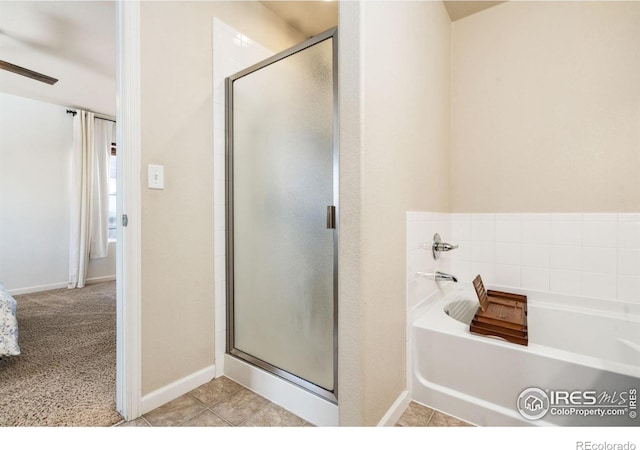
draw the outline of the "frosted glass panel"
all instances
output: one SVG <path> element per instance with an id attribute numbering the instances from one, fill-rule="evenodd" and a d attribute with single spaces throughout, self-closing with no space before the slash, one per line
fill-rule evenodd
<path id="1" fill-rule="evenodd" d="M 329 39 L 233 81 L 233 164 L 234 348 L 328 390 L 333 390 L 334 370 L 334 231 L 327 228 L 327 206 L 333 204 L 333 107 L 332 43 Z"/>

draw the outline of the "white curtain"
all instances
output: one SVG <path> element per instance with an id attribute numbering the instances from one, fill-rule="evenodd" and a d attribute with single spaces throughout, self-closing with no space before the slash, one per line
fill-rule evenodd
<path id="1" fill-rule="evenodd" d="M 108 233 L 108 198 L 109 158 L 112 139 L 115 135 L 113 122 L 95 119 L 93 112 L 78 110 L 74 120 L 74 143 L 72 155 L 71 218 L 68 289 L 84 287 L 88 265 L 90 258 L 107 257 Z"/>

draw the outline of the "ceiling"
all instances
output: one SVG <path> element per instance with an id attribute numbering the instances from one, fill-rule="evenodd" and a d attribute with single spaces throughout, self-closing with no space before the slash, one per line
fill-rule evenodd
<path id="1" fill-rule="evenodd" d="M 286 23 L 310 37 L 338 25 L 338 1 L 278 1 L 266 0 L 261 3 L 283 19 Z M 442 1 L 452 22 L 497 5 L 505 1 L 469 1 L 454 0 Z"/>
<path id="2" fill-rule="evenodd" d="M 445 7 L 452 22 L 481 11 L 497 5 L 505 1 L 443 1 Z"/>
<path id="3" fill-rule="evenodd" d="M 294 28 L 309 36 L 313 36 L 338 25 L 338 1 L 261 1 L 262 4 L 284 20 L 288 24 Z"/>
<path id="4" fill-rule="evenodd" d="M 59 79 L 55 85 L 49 85 L 0 69 L 0 91 L 11 94 L 67 106 L 85 109 L 108 115 L 115 116 L 115 84 L 116 58 L 115 35 L 115 2 L 109 1 L 84 2 L 72 1 L 0 1 L 0 59 Z"/>
<path id="5" fill-rule="evenodd" d="M 115 31 L 115 1 L 12 1 L 0 0 L 0 59 L 58 79 L 58 83 L 52 86 L 0 69 L 0 91 L 7 93 L 71 107 L 86 109 L 111 116 L 115 116 L 115 84 L 116 62 Z M 288 24 L 309 36 L 316 35 L 338 24 L 338 1 L 261 1 L 263 5 L 285 20 Z M 504 2 L 497 1 L 443 1 L 449 15 L 453 21 Z"/>

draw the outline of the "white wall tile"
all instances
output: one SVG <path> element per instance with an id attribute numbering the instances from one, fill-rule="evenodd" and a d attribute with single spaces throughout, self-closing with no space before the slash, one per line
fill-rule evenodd
<path id="1" fill-rule="evenodd" d="M 621 301 L 631 302 L 636 303 L 640 303 L 640 276 L 623 276 L 621 275 L 617 277 L 617 299 Z"/>
<path id="2" fill-rule="evenodd" d="M 521 287 L 527 289 L 542 291 L 549 291 L 550 282 L 549 281 L 550 273 L 549 269 L 545 268 L 522 266 L 521 269 Z"/>
<path id="3" fill-rule="evenodd" d="M 453 259 L 451 263 L 451 272 L 449 272 L 458 278 L 459 282 L 468 282 L 472 281 L 471 274 L 470 276 L 471 268 L 471 263 L 467 261 L 462 261 Z"/>
<path id="4" fill-rule="evenodd" d="M 550 259 L 549 254 L 549 245 L 522 244 L 521 264 L 524 266 L 537 267 L 544 268 L 548 268 Z"/>
<path id="5" fill-rule="evenodd" d="M 520 221 L 521 223 L 522 218 L 522 214 L 518 213 L 496 213 L 494 217 L 494 218 L 496 222 L 501 221 Z"/>
<path id="6" fill-rule="evenodd" d="M 512 287 L 516 288 L 521 286 L 521 272 L 520 265 L 515 265 L 495 264 L 495 284 L 503 286 Z"/>
<path id="7" fill-rule="evenodd" d="M 409 251 L 407 255 L 407 276 L 409 280 L 415 277 L 417 272 L 433 272 L 434 264 L 433 259 L 431 255 L 427 250 L 418 249 Z"/>
<path id="8" fill-rule="evenodd" d="M 625 275 L 640 276 L 640 249 L 618 249 L 618 264 L 617 273 L 620 275 Z"/>
<path id="9" fill-rule="evenodd" d="M 483 283 L 487 285 L 491 284 L 495 284 L 495 263 L 479 262 L 471 262 L 470 273 L 470 279 L 473 280 L 479 273 L 483 279 Z"/>
<path id="10" fill-rule="evenodd" d="M 614 274 L 616 272 L 617 264 L 617 248 L 583 247 L 582 262 L 582 270 L 585 272 L 593 272 Z"/>
<path id="11" fill-rule="evenodd" d="M 618 216 L 618 221 L 622 222 L 626 222 L 630 221 L 635 222 L 640 222 L 640 212 L 636 213 L 619 213 Z"/>
<path id="12" fill-rule="evenodd" d="M 602 221 L 585 221 L 583 224 L 583 245 L 593 247 L 606 247 L 610 248 L 617 247 L 618 228 L 616 222 Z"/>
<path id="13" fill-rule="evenodd" d="M 583 222 L 616 222 L 618 219 L 618 213 L 583 213 Z"/>
<path id="14" fill-rule="evenodd" d="M 408 308 L 410 309 L 416 306 L 420 302 L 426 298 L 437 289 L 434 281 L 426 278 L 418 277 L 420 278 L 414 278 L 408 281 Z"/>
<path id="15" fill-rule="evenodd" d="M 215 317 L 215 331 L 221 331 L 226 330 L 226 304 L 225 306 L 226 298 L 225 287 L 224 283 L 221 282 L 216 284 L 215 303 L 216 312 Z"/>
<path id="16" fill-rule="evenodd" d="M 520 265 L 521 261 L 521 245 L 518 243 L 514 243 L 496 242 L 495 247 L 495 262 L 499 264 L 516 265 Z"/>
<path id="17" fill-rule="evenodd" d="M 551 213 L 549 216 L 551 222 L 582 222 L 583 218 L 583 213 Z"/>
<path id="18" fill-rule="evenodd" d="M 522 221 L 522 242 L 526 244 L 548 244 L 550 241 L 550 220 L 536 219 L 535 220 L 527 219 Z"/>
<path id="19" fill-rule="evenodd" d="M 423 221 L 411 221 L 407 223 L 407 251 L 419 249 L 421 244 L 431 241 L 431 237 L 428 235 L 428 231 L 427 227 Z"/>
<path id="20" fill-rule="evenodd" d="M 549 213 L 522 213 L 521 216 L 523 222 L 526 221 L 546 221 L 546 222 L 550 221 L 550 218 L 551 214 Z"/>
<path id="21" fill-rule="evenodd" d="M 522 224 L 520 220 L 496 220 L 496 229 L 495 238 L 496 242 L 501 242 L 520 243 L 522 239 Z"/>
<path id="22" fill-rule="evenodd" d="M 224 182 L 223 180 L 219 180 L 215 179 L 214 182 L 214 206 L 220 206 L 224 207 L 226 199 L 225 197 Z M 214 220 L 214 229 L 218 229 L 219 225 L 217 223 L 218 219 L 217 216 Z M 224 222 L 224 216 L 222 216 L 222 222 Z"/>
<path id="23" fill-rule="evenodd" d="M 219 232 L 221 233 L 214 233 L 214 256 L 224 256 L 226 253 L 226 238 L 225 233 Z"/>
<path id="24" fill-rule="evenodd" d="M 582 287 L 582 272 L 575 270 L 568 270 L 552 269 L 550 272 L 550 291 L 556 293 L 570 295 L 580 295 Z"/>
<path id="25" fill-rule="evenodd" d="M 223 133 L 214 133 L 214 154 L 218 155 L 218 154 L 223 156 L 224 157 L 226 152 L 225 145 L 225 134 Z M 223 114 L 224 114 L 224 110 L 223 110 L 218 113 Z M 216 112 L 213 113 L 216 114 Z"/>
<path id="26" fill-rule="evenodd" d="M 226 330 L 216 330 L 215 335 L 215 351 L 214 349 L 216 359 L 215 363 L 216 367 L 216 374 L 220 373 L 218 368 L 222 369 L 223 366 L 224 356 L 226 349 Z"/>
<path id="27" fill-rule="evenodd" d="M 451 223 L 452 230 L 451 228 L 452 239 L 456 241 L 471 240 L 471 221 L 469 220 L 458 219 L 452 218 Z"/>
<path id="28" fill-rule="evenodd" d="M 226 230 L 225 215 L 225 204 L 214 204 L 214 230 Z"/>
<path id="29" fill-rule="evenodd" d="M 477 214 L 472 215 L 471 228 L 471 237 L 473 241 L 495 241 L 495 220 L 493 220 L 493 215 Z"/>
<path id="30" fill-rule="evenodd" d="M 216 283 L 222 282 L 226 279 L 225 256 L 221 255 L 222 256 L 214 256 L 214 279 Z"/>
<path id="31" fill-rule="evenodd" d="M 552 245 L 550 248 L 550 268 L 555 269 L 575 270 L 579 271 L 582 270 L 582 248 L 579 246 Z"/>
<path id="32" fill-rule="evenodd" d="M 582 245 L 582 222 L 570 221 L 551 221 L 551 232 L 550 241 L 552 245 Z"/>
<path id="33" fill-rule="evenodd" d="M 616 274 L 610 274 L 587 272 L 586 271 L 582 273 L 582 296 L 604 299 L 616 299 L 617 285 Z"/>
<path id="34" fill-rule="evenodd" d="M 640 249 L 640 222 L 624 221 L 621 220 L 618 224 L 618 247 L 621 248 Z"/>
<path id="35" fill-rule="evenodd" d="M 495 221 L 495 217 L 496 215 L 492 213 L 475 213 L 470 215 L 472 222 L 475 221 Z"/>
<path id="36" fill-rule="evenodd" d="M 458 248 L 452 251 L 452 259 L 457 260 L 470 261 L 471 259 L 473 243 L 470 241 L 456 241 Z"/>
<path id="37" fill-rule="evenodd" d="M 426 223 L 428 241 L 435 230 L 440 233 L 444 241 L 459 245 L 459 249 L 443 254 L 438 263 L 426 263 L 425 273 L 439 270 L 453 274 L 462 282 L 469 282 L 479 273 L 488 284 L 608 299 L 640 303 L 640 213 L 603 213 L 465 214 L 434 214 Z M 420 291 L 413 296 L 422 296 L 425 291 Z M 451 267 L 450 272 L 442 267 Z M 418 216 L 423 219 L 428 216 Z"/>
<path id="38" fill-rule="evenodd" d="M 471 250 L 471 261 L 476 262 L 495 262 L 495 242 L 478 241 L 473 243 Z"/>

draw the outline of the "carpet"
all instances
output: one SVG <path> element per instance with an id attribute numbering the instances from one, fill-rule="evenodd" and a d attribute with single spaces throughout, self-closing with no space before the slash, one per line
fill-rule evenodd
<path id="1" fill-rule="evenodd" d="M 3 358 L 0 362 L 0 426 L 109 426 L 123 420 L 115 410 L 116 346 L 116 282 L 106 282 L 72 290 L 62 289 L 16 296 L 21 355 Z"/>

